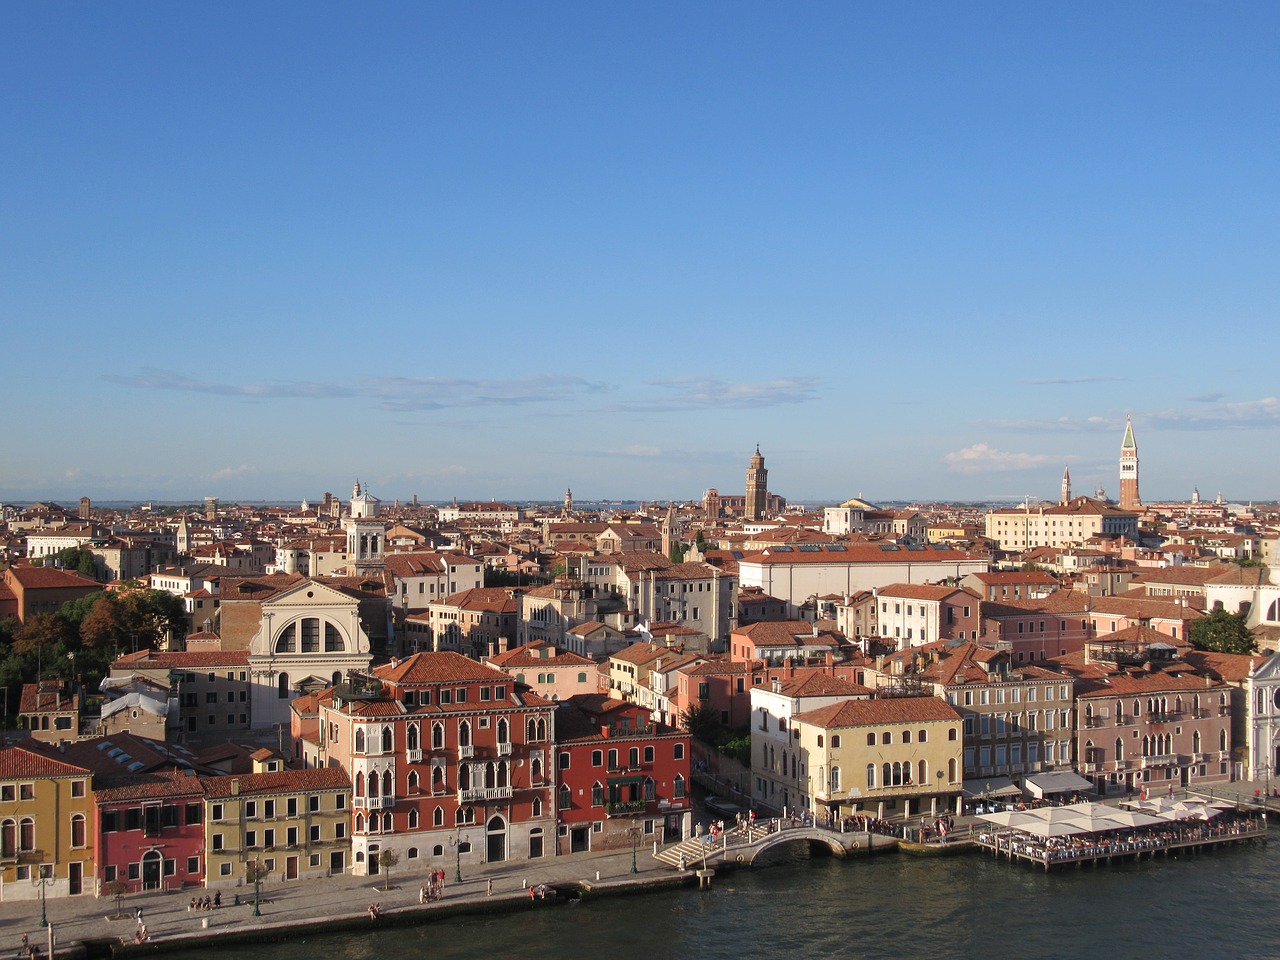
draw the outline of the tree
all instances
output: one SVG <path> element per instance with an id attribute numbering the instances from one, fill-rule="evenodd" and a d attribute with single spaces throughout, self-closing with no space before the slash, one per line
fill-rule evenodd
<path id="1" fill-rule="evenodd" d="M 81 620 L 79 626 L 79 634 L 85 645 L 92 648 L 109 646 L 118 641 L 124 630 L 123 612 L 118 598 L 112 591 L 97 595 L 93 604 Z"/>
<path id="2" fill-rule="evenodd" d="M 399 863 L 400 859 L 399 854 L 390 849 L 384 849 L 379 853 L 378 862 L 386 877 L 384 889 L 391 890 L 390 877 L 391 869 Z"/>
<path id="3" fill-rule="evenodd" d="M 1203 618 L 1192 622 L 1188 630 L 1188 638 L 1197 649 L 1215 652 L 1235 654 L 1250 654 L 1256 651 L 1256 641 L 1246 625 L 1246 617 L 1242 614 L 1230 614 L 1220 607 L 1216 608 Z"/>
<path id="4" fill-rule="evenodd" d="M 687 549 L 685 545 L 678 541 L 673 541 L 671 547 L 669 559 L 674 563 L 683 563 L 686 555 Z"/>
<path id="5" fill-rule="evenodd" d="M 71 547 L 58 552 L 56 556 L 59 566 L 63 569 L 76 572 L 92 579 L 98 579 L 98 571 L 95 557 L 93 553 L 80 547 Z"/>
<path id="6" fill-rule="evenodd" d="M 128 884 L 125 881 L 118 879 L 104 883 L 101 889 L 103 895 L 111 897 L 115 900 L 115 915 L 112 919 L 120 919 L 122 915 L 122 900 L 129 890 Z"/>
<path id="7" fill-rule="evenodd" d="M 34 613 L 14 636 L 12 649 L 16 654 L 24 655 L 53 647 L 59 644 L 66 645 L 72 635 L 70 625 L 56 613 Z"/>
<path id="8" fill-rule="evenodd" d="M 692 736 L 709 744 L 716 744 L 720 738 L 723 731 L 723 726 L 716 710 L 708 703 L 704 703 L 695 708 L 691 708 L 684 713 L 681 718 L 682 723 Z"/>

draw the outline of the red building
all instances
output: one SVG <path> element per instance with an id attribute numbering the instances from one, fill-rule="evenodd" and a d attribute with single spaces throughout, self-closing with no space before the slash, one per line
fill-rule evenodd
<path id="1" fill-rule="evenodd" d="M 376 874 L 378 858 L 384 849 L 398 853 L 403 868 L 430 868 L 554 855 L 554 705 L 501 671 L 452 652 L 420 653 L 347 680 L 316 704 L 318 742 L 303 746 L 322 765 L 344 767 L 353 783 L 352 845 L 356 875 Z"/>
<path id="2" fill-rule="evenodd" d="M 127 882 L 130 892 L 173 890 L 202 886 L 205 878 L 204 849 L 204 792 L 200 778 L 186 771 L 173 770 L 129 777 L 126 784 L 95 789 L 98 880 L 104 883 L 116 880 Z"/>
<path id="3" fill-rule="evenodd" d="M 653 722 L 648 708 L 597 694 L 575 696 L 559 704 L 556 710 L 559 835 L 564 838 L 559 853 L 614 849 L 680 840 L 687 836 L 690 824 L 690 738 L 687 733 Z"/>

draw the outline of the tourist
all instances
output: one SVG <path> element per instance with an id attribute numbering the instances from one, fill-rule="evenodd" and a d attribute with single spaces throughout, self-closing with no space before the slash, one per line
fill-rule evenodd
<path id="1" fill-rule="evenodd" d="M 218 909 L 221 905 L 221 896 L 220 891 L 216 891 L 213 900 L 213 907 Z"/>
<path id="2" fill-rule="evenodd" d="M 491 877 L 486 880 L 486 896 L 492 897 L 493 885 L 493 881 Z"/>

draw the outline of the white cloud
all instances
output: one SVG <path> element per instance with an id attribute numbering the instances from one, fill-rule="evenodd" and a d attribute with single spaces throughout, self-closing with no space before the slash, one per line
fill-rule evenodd
<path id="1" fill-rule="evenodd" d="M 210 479 L 215 480 L 225 480 L 248 475 L 256 475 L 259 469 L 254 465 L 243 464 L 239 466 L 228 466 L 221 469 L 212 474 Z"/>
<path id="2" fill-rule="evenodd" d="M 947 453 L 943 459 L 951 471 L 969 474 L 1024 470 L 1040 467 L 1051 461 L 1047 454 L 1018 453 L 999 450 L 985 443 L 976 443 L 960 450 Z"/>

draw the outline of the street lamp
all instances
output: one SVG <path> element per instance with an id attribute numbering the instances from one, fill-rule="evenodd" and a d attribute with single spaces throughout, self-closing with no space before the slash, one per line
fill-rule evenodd
<path id="1" fill-rule="evenodd" d="M 461 846 L 460 835 L 457 831 L 451 845 L 455 848 L 455 883 L 462 883 L 462 878 L 460 866 Z"/>
<path id="2" fill-rule="evenodd" d="M 254 908 L 251 916 L 257 917 L 261 917 L 260 906 L 260 885 L 265 872 L 260 859 L 251 860 L 246 865 L 249 877 L 254 885 Z"/>
<path id="3" fill-rule="evenodd" d="M 45 891 L 46 887 L 52 884 L 55 880 L 50 876 L 46 876 L 44 872 L 44 865 L 38 865 L 36 875 L 31 878 L 32 885 L 38 887 L 41 904 L 41 912 L 40 927 L 49 927 L 46 909 L 46 895 Z"/>
<path id="4" fill-rule="evenodd" d="M 633 854 L 630 872 L 634 874 L 638 873 L 637 860 L 638 849 L 641 839 L 641 829 L 637 826 L 631 826 L 627 832 L 632 841 Z"/>

